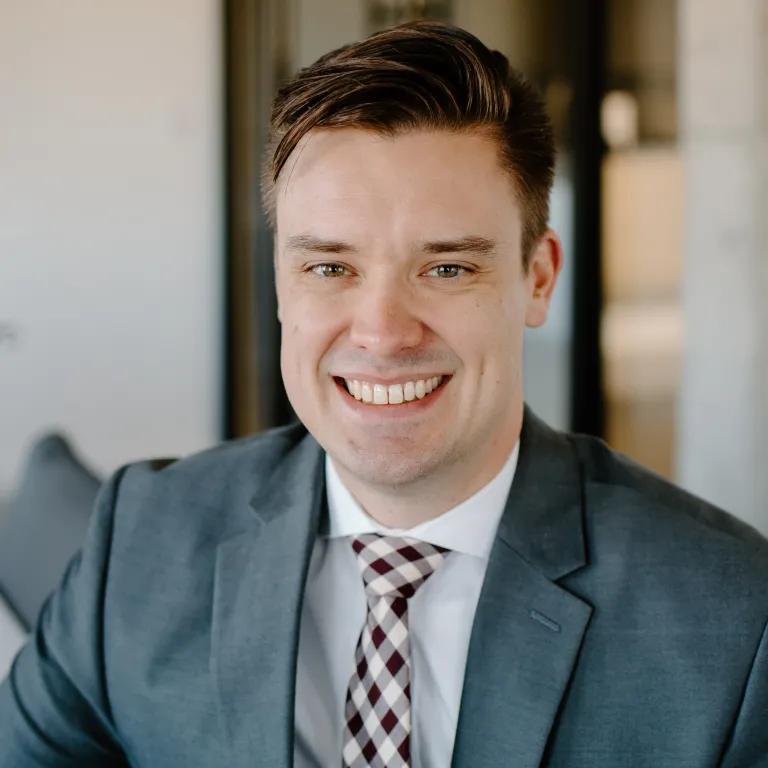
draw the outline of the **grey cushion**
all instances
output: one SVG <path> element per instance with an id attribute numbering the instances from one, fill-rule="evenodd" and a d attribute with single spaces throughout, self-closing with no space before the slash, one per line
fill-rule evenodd
<path id="1" fill-rule="evenodd" d="M 0 529 L 1 531 L 9 514 L 9 504 L 7 498 L 0 498 Z"/>
<path id="2" fill-rule="evenodd" d="M 58 585 L 67 563 L 83 541 L 96 495 L 100 486 L 100 480 L 77 459 L 65 438 L 57 434 L 50 434 L 35 444 L 28 459 L 17 495 L 10 502 L 9 512 L 0 529 L 0 592 L 28 629 L 34 625 L 45 598 Z"/>

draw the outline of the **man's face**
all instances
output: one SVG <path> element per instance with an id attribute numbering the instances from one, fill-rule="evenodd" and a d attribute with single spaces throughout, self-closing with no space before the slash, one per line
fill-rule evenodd
<path id="1" fill-rule="evenodd" d="M 526 274 L 522 268 L 520 212 L 509 176 L 500 168 L 496 146 L 482 135 L 421 131 L 388 138 L 360 129 L 312 131 L 297 148 L 278 179 L 276 259 L 277 287 L 282 334 L 282 372 L 287 392 L 297 415 L 346 475 L 379 487 L 401 487 L 448 478 L 457 469 L 502 464 L 517 440 L 522 412 L 521 369 L 524 325 L 541 325 L 559 264 L 547 248 Z M 545 298 L 532 298 L 538 288 Z"/>

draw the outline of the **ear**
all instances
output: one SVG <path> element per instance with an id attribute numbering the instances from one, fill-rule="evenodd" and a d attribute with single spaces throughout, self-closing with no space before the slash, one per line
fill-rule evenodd
<path id="1" fill-rule="evenodd" d="M 546 322 L 550 302 L 562 265 L 563 258 L 561 241 L 554 230 L 548 229 L 539 239 L 535 245 L 531 254 L 526 281 L 526 290 L 528 303 L 525 320 L 527 326 L 533 328 L 539 327 Z"/>

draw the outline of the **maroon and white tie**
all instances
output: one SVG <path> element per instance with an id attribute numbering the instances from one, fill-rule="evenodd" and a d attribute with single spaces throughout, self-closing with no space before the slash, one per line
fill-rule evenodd
<path id="1" fill-rule="evenodd" d="M 342 757 L 342 768 L 410 768 L 410 746 L 411 724 L 410 688 L 411 666 L 408 619 L 408 600 L 444 561 L 448 550 L 409 538 L 364 534 L 351 540 L 363 578 L 368 606 L 366 621 L 356 648 L 355 667 L 347 692 Z"/>

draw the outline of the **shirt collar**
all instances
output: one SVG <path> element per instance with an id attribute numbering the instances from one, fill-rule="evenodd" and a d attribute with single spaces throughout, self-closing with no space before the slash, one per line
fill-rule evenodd
<path id="1" fill-rule="evenodd" d="M 335 468 L 332 459 L 326 453 L 325 468 L 329 517 L 328 538 L 338 538 L 370 533 L 398 536 L 406 536 L 449 549 L 485 559 L 489 557 L 498 525 L 504 510 L 517 466 L 519 451 L 519 440 L 503 467 L 493 479 L 471 497 L 438 517 L 420 524 L 410 529 L 390 529 L 371 518 L 361 507 L 344 485 Z"/>

